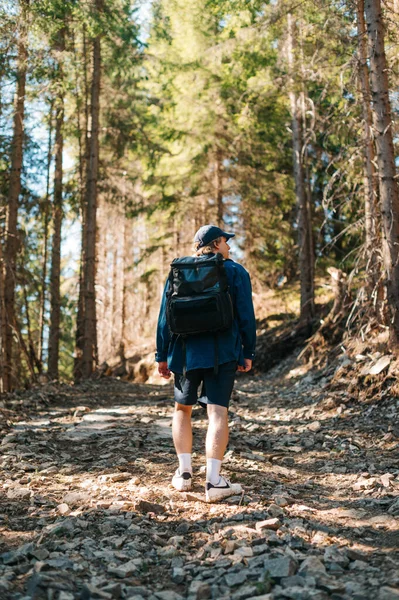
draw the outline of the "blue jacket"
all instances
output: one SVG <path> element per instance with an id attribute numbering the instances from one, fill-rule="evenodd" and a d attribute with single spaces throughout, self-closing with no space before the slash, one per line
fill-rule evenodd
<path id="1" fill-rule="evenodd" d="M 228 330 L 217 335 L 218 351 L 218 363 L 221 364 L 235 360 L 240 365 L 244 365 L 244 358 L 253 359 L 255 354 L 256 334 L 256 327 L 250 278 L 248 273 L 240 264 L 228 259 L 224 263 L 229 283 L 230 293 L 235 311 L 235 317 L 232 327 Z M 169 285 L 167 280 L 163 294 L 157 328 L 157 351 L 155 357 L 156 362 L 167 362 L 170 370 L 175 373 L 183 373 L 183 355 L 181 338 L 171 334 L 169 330 L 166 318 L 166 295 Z M 210 368 L 215 366 L 215 336 L 210 334 L 188 336 L 186 343 L 186 367 L 187 371 L 200 368 Z"/>

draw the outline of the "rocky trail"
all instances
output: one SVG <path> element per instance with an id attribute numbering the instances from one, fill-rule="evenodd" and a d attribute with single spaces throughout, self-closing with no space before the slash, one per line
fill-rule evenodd
<path id="1" fill-rule="evenodd" d="M 399 598 L 399 431 L 394 428 L 399 402 L 386 396 L 360 403 L 350 394 L 350 382 L 336 377 L 336 367 L 305 374 L 290 358 L 265 375 L 238 377 L 229 415 L 231 435 L 223 472 L 244 485 L 244 495 L 212 506 L 203 502 L 205 413 L 199 406 L 194 412 L 194 490 L 181 495 L 168 485 L 176 464 L 171 435 L 172 402 L 170 386 L 133 384 L 106 378 L 76 386 L 47 386 L 8 397 L 2 405 L 0 548 L 0 600 L 76 600 L 128 598 L 132 600 L 228 599 L 357 600 L 393 600 Z"/>

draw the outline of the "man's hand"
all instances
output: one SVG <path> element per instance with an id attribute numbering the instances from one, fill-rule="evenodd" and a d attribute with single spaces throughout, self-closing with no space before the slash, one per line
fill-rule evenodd
<path id="1" fill-rule="evenodd" d="M 166 360 L 165 362 L 159 362 L 158 365 L 158 371 L 159 375 L 163 378 L 168 379 L 171 377 L 171 372 L 168 367 Z"/>
<path id="2" fill-rule="evenodd" d="M 243 366 L 239 365 L 237 369 L 240 372 L 247 372 L 251 370 L 252 368 L 252 361 L 251 359 L 247 359 L 245 358 L 244 360 L 245 366 Z"/>

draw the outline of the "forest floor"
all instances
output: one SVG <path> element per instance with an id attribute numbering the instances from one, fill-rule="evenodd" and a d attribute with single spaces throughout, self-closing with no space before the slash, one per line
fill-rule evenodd
<path id="1" fill-rule="evenodd" d="M 171 439 L 172 393 L 171 386 L 136 384 L 105 378 L 75 386 L 46 386 L 8 397 L 1 408 L 3 423 L 0 493 L 0 600 L 35 599 L 57 600 L 129 598 L 133 600 L 271 599 L 316 599 L 393 600 L 399 598 L 399 434 L 393 423 L 399 402 L 385 394 L 362 402 L 349 393 L 350 383 L 344 376 L 337 379 L 337 365 L 307 372 L 290 357 L 266 374 L 238 376 L 230 410 L 230 443 L 223 468 L 228 477 L 244 485 L 244 494 L 218 504 L 204 503 L 204 440 L 207 421 L 203 408 L 194 409 L 194 487 L 192 493 L 179 494 L 169 484 L 177 464 Z"/>

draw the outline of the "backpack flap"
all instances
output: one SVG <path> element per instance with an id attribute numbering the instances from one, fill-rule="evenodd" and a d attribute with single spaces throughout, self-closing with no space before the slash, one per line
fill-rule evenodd
<path id="1" fill-rule="evenodd" d="M 227 329 L 233 324 L 233 310 L 231 298 L 228 289 L 228 282 L 223 259 L 218 253 L 215 257 L 199 258 L 189 257 L 173 261 L 169 278 L 171 283 L 167 305 L 167 319 L 171 332 L 178 335 L 192 335 L 204 333 L 216 333 Z"/>

